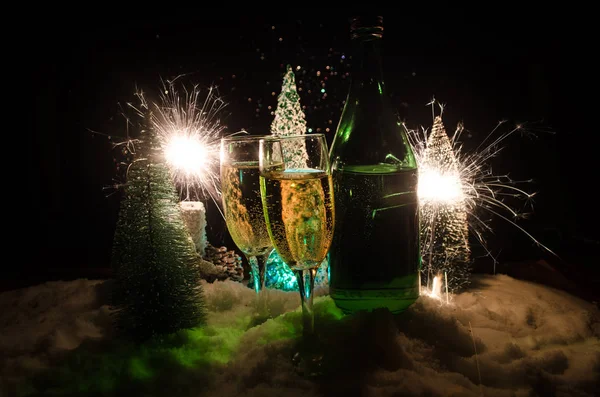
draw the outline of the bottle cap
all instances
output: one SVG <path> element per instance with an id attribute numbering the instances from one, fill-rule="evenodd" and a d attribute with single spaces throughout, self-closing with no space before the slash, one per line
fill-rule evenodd
<path id="1" fill-rule="evenodd" d="M 352 18 L 351 23 L 351 38 L 354 39 L 358 37 L 372 36 L 374 37 L 381 38 L 383 34 L 383 16 L 357 16 Z"/>

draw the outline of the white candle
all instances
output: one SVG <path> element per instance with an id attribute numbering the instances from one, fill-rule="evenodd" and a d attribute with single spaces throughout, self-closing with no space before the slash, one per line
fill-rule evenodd
<path id="1" fill-rule="evenodd" d="M 182 201 L 180 204 L 184 222 L 188 230 L 195 245 L 196 250 L 201 257 L 204 257 L 207 244 L 206 227 L 206 216 L 205 207 L 203 203 L 199 201 Z"/>

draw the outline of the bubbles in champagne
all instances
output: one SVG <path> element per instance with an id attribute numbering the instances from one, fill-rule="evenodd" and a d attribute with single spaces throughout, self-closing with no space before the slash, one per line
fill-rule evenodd
<path id="1" fill-rule="evenodd" d="M 333 212 L 332 179 L 324 172 L 307 172 L 307 170 L 296 170 L 292 172 L 288 171 L 284 172 L 274 172 L 261 177 L 261 183 L 267 211 L 267 220 L 270 234 L 278 253 L 290 268 L 295 269 L 310 268 L 319 266 L 327 254 L 332 240 L 334 227 Z"/>
<path id="2" fill-rule="evenodd" d="M 221 174 L 223 201 L 226 224 L 233 240 L 240 250 L 248 255 L 262 255 L 268 252 L 272 246 L 268 235 L 263 212 L 260 191 L 258 162 L 246 163 L 227 165 L 221 166 Z"/>

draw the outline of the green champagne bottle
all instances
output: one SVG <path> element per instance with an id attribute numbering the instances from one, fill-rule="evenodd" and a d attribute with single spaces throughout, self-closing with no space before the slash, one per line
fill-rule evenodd
<path id="1" fill-rule="evenodd" d="M 417 192 L 417 164 L 405 128 L 396 115 L 385 92 L 380 51 L 383 33 L 383 17 L 356 17 L 351 21 L 351 39 L 353 47 L 351 86 L 330 151 L 330 157 L 334 184 L 335 206 L 335 232 L 330 252 L 330 295 L 338 307 L 345 313 L 386 308 L 393 313 L 399 313 L 408 308 L 419 296 L 419 276 L 421 260 L 419 236 L 419 214 Z"/>

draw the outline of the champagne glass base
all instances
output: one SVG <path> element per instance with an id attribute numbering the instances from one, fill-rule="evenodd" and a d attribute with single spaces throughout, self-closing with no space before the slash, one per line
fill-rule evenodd
<path id="1" fill-rule="evenodd" d="M 253 310 L 250 322 L 250 327 L 260 325 L 270 319 L 274 317 L 271 311 L 270 304 L 270 293 L 269 289 L 265 288 L 257 293 L 254 301 L 252 305 Z"/>
<path id="2" fill-rule="evenodd" d="M 299 341 L 295 348 L 292 358 L 292 362 L 294 366 L 296 373 L 301 376 L 307 378 L 317 378 L 324 375 L 324 361 L 325 356 L 324 347 L 318 338 L 316 336 L 309 341 L 306 337 Z"/>

